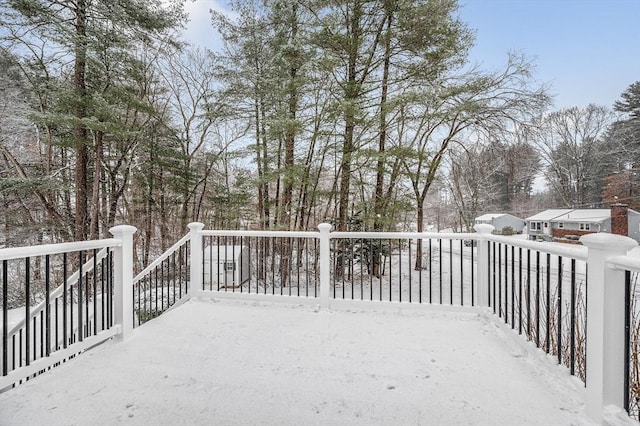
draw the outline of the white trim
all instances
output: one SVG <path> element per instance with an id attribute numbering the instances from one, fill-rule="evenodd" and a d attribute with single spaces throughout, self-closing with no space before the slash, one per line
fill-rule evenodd
<path id="1" fill-rule="evenodd" d="M 74 355 L 78 355 L 107 340 L 120 333 L 120 326 L 116 325 L 111 328 L 101 332 L 96 335 L 87 337 L 81 342 L 75 343 L 67 348 L 56 351 L 52 353 L 47 357 L 32 361 L 29 366 L 20 367 L 10 372 L 5 376 L 0 377 L 0 392 L 16 383 L 29 377 L 41 371 L 46 370 Z"/>

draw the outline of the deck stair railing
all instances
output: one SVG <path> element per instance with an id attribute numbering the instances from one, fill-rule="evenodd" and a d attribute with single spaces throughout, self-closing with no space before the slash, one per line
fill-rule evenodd
<path id="1" fill-rule="evenodd" d="M 0 249 L 2 272 L 2 371 L 0 390 L 40 373 L 111 337 L 126 338 L 134 328 L 180 302 L 201 294 L 239 293 L 240 297 L 291 296 L 317 299 L 321 309 L 330 309 L 333 303 L 358 303 L 365 301 L 401 303 L 454 305 L 496 316 L 508 327 L 567 367 L 569 371 L 586 381 L 586 405 L 589 416 L 601 424 L 606 405 L 623 407 L 636 416 L 640 392 L 638 382 L 638 317 L 635 286 L 640 269 L 639 260 L 626 253 L 638 244 L 627 237 L 595 233 L 580 238 L 584 246 L 576 247 L 547 243 L 538 243 L 491 234 L 492 226 L 477 224 L 475 234 L 379 233 L 331 232 L 331 224 L 318 225 L 319 232 L 247 231 L 204 230 L 204 224 L 192 223 L 188 234 L 134 278 L 133 273 L 133 226 L 112 227 L 113 239 L 19 249 Z M 26 321 L 9 326 L 8 283 L 19 275 L 12 262 L 22 266 L 24 306 L 19 307 Z M 39 300 L 34 299 L 34 282 L 44 281 Z M 78 268 L 77 283 L 65 273 Z M 95 328 L 103 313 L 108 314 L 109 319 Z M 45 270 L 37 279 L 29 274 L 36 270 Z M 23 343 L 11 346 L 23 333 Z M 68 300 L 57 305 L 61 293 Z M 67 334 L 61 341 L 56 331 Z M 51 324 L 58 319 L 65 327 Z"/>
<path id="2" fill-rule="evenodd" d="M 106 340 L 126 332 L 122 319 L 123 314 L 122 289 L 124 284 L 131 283 L 132 261 L 132 238 L 135 227 L 119 226 L 110 229 L 115 238 L 100 240 L 5 249 L 0 250 L 2 299 L 2 336 L 0 340 L 1 358 L 0 392 L 60 364 Z M 9 310 L 9 298 L 20 308 Z"/>
<path id="3" fill-rule="evenodd" d="M 190 265 L 190 241 L 191 235 L 187 234 L 133 278 L 133 326 L 136 327 L 156 317 L 186 297 L 189 287 L 190 277 L 189 273 Z"/>

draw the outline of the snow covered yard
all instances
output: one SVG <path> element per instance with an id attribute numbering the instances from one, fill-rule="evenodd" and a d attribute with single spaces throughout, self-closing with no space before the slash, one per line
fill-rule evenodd
<path id="1" fill-rule="evenodd" d="M 420 305 L 419 309 L 400 309 L 395 305 L 366 302 L 361 308 L 320 311 L 306 304 L 259 302 L 209 299 L 205 297 L 190 301 L 139 327 L 126 342 L 111 341 L 32 381 L 0 395 L 0 425 L 49 424 L 110 424 L 323 425 L 443 425 L 472 424 L 495 425 L 591 425 L 584 414 L 582 385 L 565 370 L 492 318 L 479 311 L 443 310 Z M 371 303 L 387 309 L 370 310 Z"/>

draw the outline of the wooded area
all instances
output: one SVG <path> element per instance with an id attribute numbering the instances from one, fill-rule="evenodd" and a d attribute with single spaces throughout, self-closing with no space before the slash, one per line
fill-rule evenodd
<path id="1" fill-rule="evenodd" d="M 214 53 L 179 42 L 185 18 L 180 1 L 141 0 L 8 0 L 0 3 L 0 204 L 2 211 L 2 245 L 12 246 L 104 237 L 112 225 L 124 223 L 136 226 L 138 255 L 143 263 L 187 232 L 186 224 L 197 220 L 214 229 L 252 228 L 310 230 L 326 220 L 340 230 L 433 230 L 452 227 L 468 231 L 474 217 L 487 212 L 503 212 L 525 217 L 551 207 L 595 207 L 620 200 L 639 210 L 640 82 L 633 83 L 613 106 L 586 105 L 551 112 L 549 89 L 535 81 L 533 64 L 520 54 L 506 54 L 503 69 L 489 71 L 468 61 L 467 54 L 474 41 L 473 30 L 458 19 L 456 0 L 364 0 L 234 1 L 232 15 L 212 14 L 212 33 L 219 31 L 224 45 Z M 545 178 L 547 190 L 534 194 L 536 178 Z"/>

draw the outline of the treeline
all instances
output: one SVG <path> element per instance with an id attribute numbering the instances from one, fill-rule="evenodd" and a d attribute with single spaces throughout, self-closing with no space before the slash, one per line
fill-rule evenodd
<path id="1" fill-rule="evenodd" d="M 473 32 L 458 18 L 458 3 L 453 0 L 366 0 L 235 1 L 228 16 L 213 12 L 211 31 L 222 35 L 223 44 L 215 54 L 179 42 L 185 19 L 180 2 L 124 0 L 10 0 L 0 4 L 0 159 L 3 244 L 12 245 L 106 237 L 111 226 L 121 223 L 136 225 L 140 261 L 172 244 L 191 221 L 203 221 L 208 228 L 314 229 L 319 222 L 330 221 L 339 230 L 427 229 L 470 225 L 474 216 L 494 209 L 526 216 L 546 207 L 596 205 L 617 200 L 636 205 L 640 101 L 640 84 L 631 85 L 612 110 L 594 105 L 549 113 L 550 97 L 546 87 L 535 83 L 531 65 L 522 55 L 508 54 L 501 69 L 489 71 L 468 61 L 467 54 L 473 43 Z M 547 181 L 547 195 L 533 195 L 535 179 L 543 174 Z"/>

